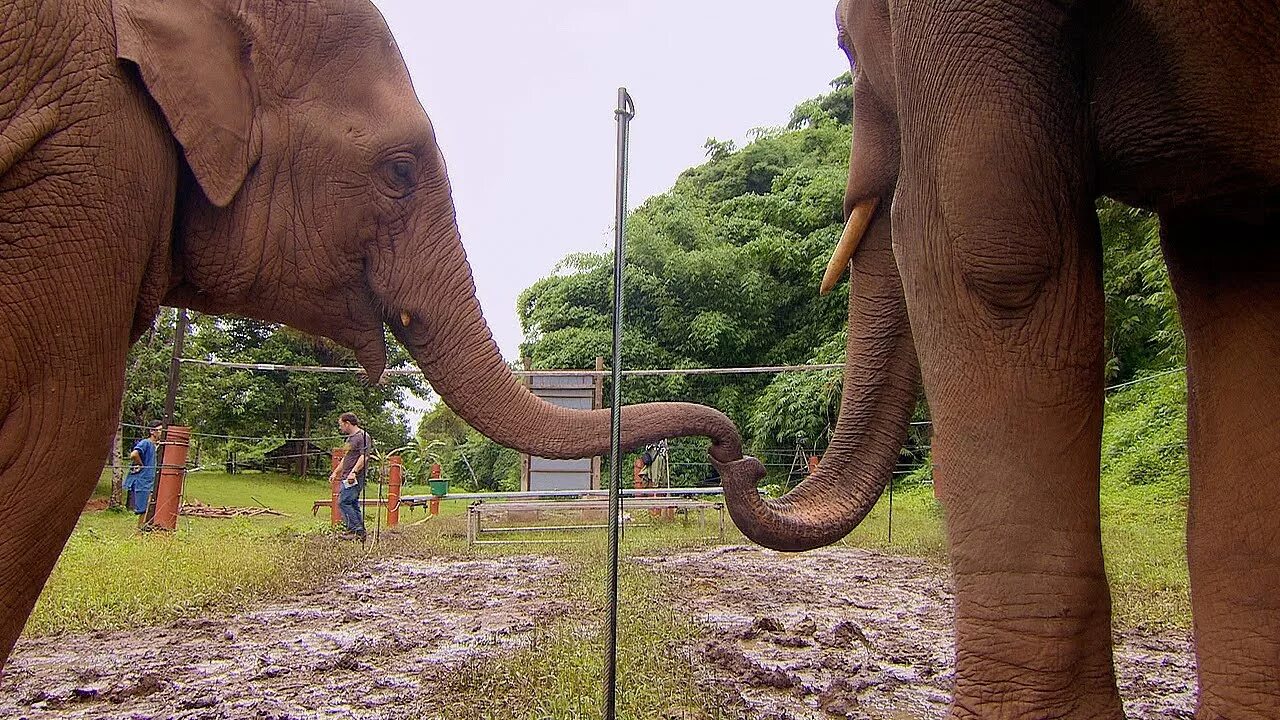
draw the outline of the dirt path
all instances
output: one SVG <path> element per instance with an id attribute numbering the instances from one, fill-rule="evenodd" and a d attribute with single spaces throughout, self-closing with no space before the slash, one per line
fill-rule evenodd
<path id="1" fill-rule="evenodd" d="M 946 569 L 931 563 L 848 548 L 830 548 L 797 555 L 777 553 L 753 546 L 735 546 L 638 560 L 669 579 L 685 609 L 710 626 L 713 638 L 701 647 L 709 682 L 738 696 L 747 717 L 775 720 L 850 718 L 944 718 L 952 679 L 952 597 Z M 1128 718 L 1135 720 L 1192 718 L 1194 667 L 1187 633 L 1130 634 L 1117 638 L 1116 661 Z"/>
<path id="2" fill-rule="evenodd" d="M 10 660 L 0 693 L 0 718 L 304 720 L 342 717 L 375 720 L 406 717 L 406 707 L 422 712 L 423 700 L 446 692 L 435 681 L 527 641 L 537 622 L 548 628 L 571 610 L 564 585 L 568 566 L 553 557 L 519 556 L 488 559 L 385 559 L 339 580 L 335 586 L 236 614 L 213 615 L 158 627 L 21 641 Z M 742 717 L 775 720 L 850 718 L 943 718 L 952 679 L 951 596 L 945 568 L 930 563 L 841 547 L 788 556 L 754 547 L 731 546 L 636 560 L 667 578 L 680 607 L 707 624 L 712 638 L 698 647 L 707 683 L 742 709 Z M 1191 718 L 1193 673 L 1189 639 L 1182 633 L 1134 634 L 1120 638 L 1116 658 L 1130 719 Z"/>
<path id="3" fill-rule="evenodd" d="M 536 555 L 467 561 L 386 559 L 346 576 L 330 588 L 237 614 L 185 620 L 161 627 L 20 641 L 10 660 L 0 692 L 0 718 L 223 719 L 402 718 L 406 707 L 432 691 L 432 679 L 485 655 L 498 653 L 535 629 L 535 622 L 552 623 L 568 609 L 561 581 L 565 568 L 560 560 Z"/>

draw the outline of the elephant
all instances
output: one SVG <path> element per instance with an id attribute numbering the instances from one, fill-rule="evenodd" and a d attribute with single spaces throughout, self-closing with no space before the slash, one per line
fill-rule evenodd
<path id="1" fill-rule="evenodd" d="M 1122 0 L 1108 3 L 957 0 L 840 0 L 835 25 L 853 72 L 853 139 L 845 200 L 846 232 L 831 263 L 836 275 L 850 269 L 848 354 L 841 409 L 828 452 L 813 475 L 780 499 L 762 498 L 755 490 L 764 469 L 752 458 L 719 465 L 733 519 L 750 539 L 781 551 L 801 551 L 838 541 L 864 518 L 891 477 L 921 382 L 932 414 L 935 493 L 944 511 L 956 601 L 953 718 L 1122 718 L 1111 649 L 1110 600 L 1101 547 L 1099 493 L 1104 364 L 1101 245 L 1094 201 L 1104 195 L 1156 213 L 1186 341 L 1190 491 L 1187 544 L 1198 682 L 1197 718 L 1275 718 L 1280 712 L 1280 375 L 1280 186 L 1280 13 L 1273 1 Z"/>
<path id="2" fill-rule="evenodd" d="M 0 15 L 0 298 L 7 311 L 0 346 L 0 506 L 0 663 L 7 658 L 101 471 L 118 413 L 128 348 L 152 322 L 161 304 L 284 323 L 351 348 L 372 382 L 386 370 L 386 329 L 408 350 L 442 399 L 474 428 L 500 443 L 534 455 L 561 458 L 601 455 L 610 447 L 610 410 L 572 411 L 541 401 L 514 377 L 495 344 L 481 311 L 457 224 L 444 157 L 384 18 L 368 0 L 14 0 Z M 684 403 L 651 403 L 622 409 L 622 447 L 629 450 L 670 436 L 697 435 L 712 438 L 711 454 L 727 462 L 742 456 L 734 423 L 712 408 Z"/>

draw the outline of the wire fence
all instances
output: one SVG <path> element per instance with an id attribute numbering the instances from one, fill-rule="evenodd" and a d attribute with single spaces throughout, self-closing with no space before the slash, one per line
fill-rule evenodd
<path id="1" fill-rule="evenodd" d="M 254 436 L 192 431 L 191 438 L 270 444 L 274 447 L 250 451 L 254 455 L 244 458 L 226 457 L 214 463 L 188 463 L 188 473 L 218 468 L 276 465 L 303 458 L 316 458 L 318 469 L 331 454 L 326 450 L 278 455 L 266 455 L 270 450 L 289 443 L 345 443 L 346 437 L 341 435 L 299 436 L 264 435 Z M 844 364 L 798 364 L 745 367 L 640 369 L 621 371 L 624 377 L 688 375 L 733 375 L 830 371 L 842 369 Z M 245 363 L 182 357 L 183 363 L 245 371 L 335 374 L 363 374 L 363 369 L 356 367 L 294 365 L 263 363 Z M 761 459 L 764 467 L 797 469 L 799 456 L 820 456 L 826 451 L 825 444 L 798 444 L 791 447 L 775 446 L 752 449 L 752 453 Z M 610 370 L 514 370 L 516 376 L 610 376 Z M 1186 371 L 1185 365 L 1104 387 L 1104 392 L 1109 393 Z M 912 462 L 899 462 L 894 471 L 895 476 L 917 473 L 926 462 L 922 459 Z M 670 461 L 672 467 L 699 467 L 710 470 L 710 462 Z M 926 453 L 932 448 L 928 443 L 904 447 L 906 454 Z M 422 372 L 416 368 L 396 368 L 386 371 L 390 375 L 418 375 Z M 147 426 L 121 422 L 121 429 L 148 430 Z M 910 422 L 912 428 L 926 428 L 932 425 L 930 420 Z M 1186 442 L 1169 443 L 1167 447 L 1186 447 Z"/>

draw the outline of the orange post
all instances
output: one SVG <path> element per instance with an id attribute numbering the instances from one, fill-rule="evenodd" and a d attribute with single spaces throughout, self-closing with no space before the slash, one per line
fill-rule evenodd
<path id="1" fill-rule="evenodd" d="M 331 480 L 331 525 L 338 525 L 341 521 L 341 514 L 339 508 L 339 496 L 341 489 L 341 479 L 337 480 Z M 337 470 L 346 454 L 346 448 L 336 448 L 331 450 L 331 467 L 333 471 Z"/>
<path id="2" fill-rule="evenodd" d="M 815 473 L 818 467 L 820 460 L 820 456 L 809 456 L 807 461 L 809 474 Z"/>
<path id="3" fill-rule="evenodd" d="M 433 493 L 428 509 L 429 515 L 438 516 L 439 512 L 439 496 Z M 433 463 L 430 469 L 430 480 L 439 480 L 441 477 L 441 468 L 439 464 Z"/>
<path id="4" fill-rule="evenodd" d="M 180 507 L 183 480 L 185 475 L 185 466 L 190 439 L 190 427 L 169 426 L 163 443 L 164 451 L 163 465 L 160 469 L 156 491 L 155 511 L 152 521 L 152 526 L 175 531 Z"/>
<path id="5" fill-rule="evenodd" d="M 399 504 L 401 492 L 403 466 L 401 457 L 397 455 L 388 456 L 389 470 L 388 484 L 387 515 L 388 527 L 393 528 L 397 526 L 399 521 Z"/>
<path id="6" fill-rule="evenodd" d="M 637 489 L 642 489 L 646 487 L 641 470 L 644 468 L 644 463 L 642 459 L 638 457 L 634 460 L 633 469 L 633 487 Z"/>

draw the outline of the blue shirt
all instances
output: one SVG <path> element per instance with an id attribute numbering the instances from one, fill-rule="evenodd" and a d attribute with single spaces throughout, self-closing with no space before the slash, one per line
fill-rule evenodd
<path id="1" fill-rule="evenodd" d="M 134 489 L 150 489 L 155 477 L 156 467 L 155 457 L 156 453 L 155 444 L 148 438 L 144 438 L 135 445 L 133 449 L 138 452 L 141 462 L 141 467 L 130 472 L 125 485 Z"/>

